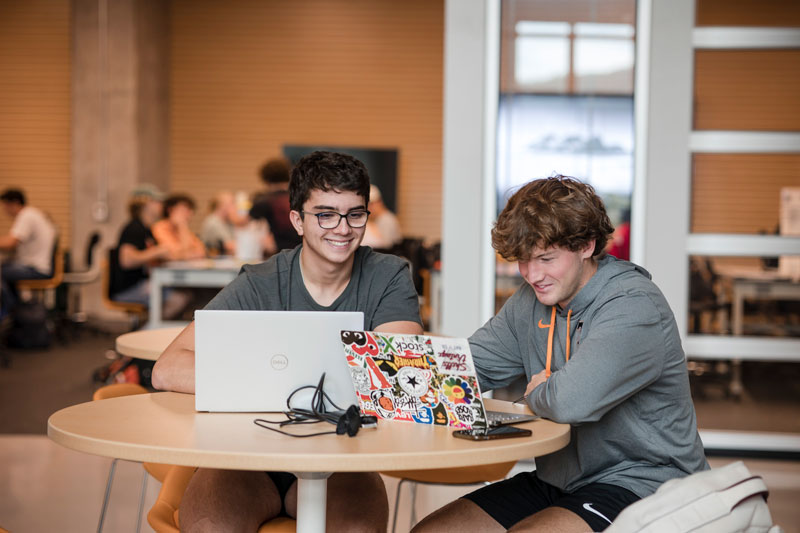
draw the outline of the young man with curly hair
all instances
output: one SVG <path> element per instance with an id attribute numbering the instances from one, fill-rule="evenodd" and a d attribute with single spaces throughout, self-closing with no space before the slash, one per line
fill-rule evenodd
<path id="1" fill-rule="evenodd" d="M 300 247 L 279 252 L 261 264 L 244 266 L 240 274 L 207 305 L 206 309 L 329 311 L 363 311 L 365 329 L 399 333 L 422 334 L 418 300 L 407 262 L 395 256 L 380 254 L 360 245 L 368 217 L 369 177 L 363 163 L 348 155 L 329 152 L 314 152 L 300 160 L 293 170 L 290 183 L 291 223 L 303 240 Z M 297 490 L 296 477 L 286 472 L 257 472 L 199 469 L 188 486 L 180 507 L 181 531 L 256 531 L 261 523 L 281 514 L 296 516 Z M 335 473 L 328 480 L 327 531 L 385 531 L 388 519 L 388 505 L 383 482 L 377 473 Z M 194 393 L 194 326 L 192 322 L 159 358 L 152 373 L 155 388 Z"/>
<path id="2" fill-rule="evenodd" d="M 415 532 L 459 531 L 467 523 L 473 531 L 603 531 L 628 504 L 653 493 L 663 482 L 708 468 L 697 429 L 684 354 L 675 320 L 666 300 L 645 269 L 602 253 L 613 230 L 603 204 L 591 186 L 569 177 L 559 176 L 529 182 L 514 194 L 500 215 L 492 233 L 493 247 L 507 260 L 517 261 L 525 282 L 494 317 L 469 339 L 481 386 L 486 390 L 504 387 L 522 375 L 529 382 L 524 395 L 531 410 L 547 419 L 571 425 L 571 440 L 564 449 L 536 459 L 536 469 L 479 489 L 433 513 L 415 528 Z"/>

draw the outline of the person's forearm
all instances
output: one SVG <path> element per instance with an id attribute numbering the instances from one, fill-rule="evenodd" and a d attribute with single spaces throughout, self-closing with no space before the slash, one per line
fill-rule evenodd
<path id="1" fill-rule="evenodd" d="M 11 250 L 15 248 L 17 244 L 17 239 L 9 234 L 7 235 L 0 236 L 0 249 L 5 250 Z"/>
<path id="2" fill-rule="evenodd" d="M 194 352 L 190 350 L 182 348 L 178 348 L 162 355 L 156 363 L 153 369 L 152 376 L 152 383 L 154 388 L 161 390 L 188 393 L 195 393 L 195 373 Z"/>
<path id="3" fill-rule="evenodd" d="M 404 334 L 419 335 L 423 334 L 423 328 L 419 323 L 411 321 L 395 321 L 382 324 L 375 327 L 374 330 L 378 332 Z"/>
<path id="4" fill-rule="evenodd" d="M 151 247 L 141 250 L 139 250 L 129 245 L 131 247 L 120 251 L 119 264 L 124 269 L 131 269 L 138 268 L 146 264 L 155 259 L 161 258 L 164 254 L 163 248 L 157 247 Z"/>
<path id="5" fill-rule="evenodd" d="M 182 228 L 179 231 L 179 243 L 180 251 L 178 252 L 180 256 L 179 259 L 197 259 L 205 256 L 205 249 L 201 242 L 200 243 L 188 227 Z"/>
<path id="6" fill-rule="evenodd" d="M 142 250 L 139 250 L 132 245 L 124 245 L 126 246 L 119 251 L 119 266 L 127 270 L 134 268 L 138 268 L 159 256 L 159 250 L 153 247 Z"/>
<path id="7" fill-rule="evenodd" d="M 152 383 L 155 388 L 162 390 L 168 390 L 178 392 L 195 393 L 195 385 L 194 322 L 191 322 L 173 341 L 164 351 L 158 359 L 153 369 L 152 376 Z"/>

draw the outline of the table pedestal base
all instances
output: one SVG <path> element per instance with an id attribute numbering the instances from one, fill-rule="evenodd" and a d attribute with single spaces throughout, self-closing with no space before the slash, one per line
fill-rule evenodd
<path id="1" fill-rule="evenodd" d="M 295 473 L 298 479 L 297 484 L 297 524 L 296 529 L 297 533 L 316 533 L 325 531 L 326 519 L 327 487 L 327 478 L 332 474 L 329 472 L 306 472 L 302 473 Z"/>

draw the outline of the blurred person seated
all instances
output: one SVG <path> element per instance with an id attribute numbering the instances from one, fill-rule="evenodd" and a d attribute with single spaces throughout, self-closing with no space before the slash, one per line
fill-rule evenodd
<path id="1" fill-rule="evenodd" d="M 26 205 L 26 198 L 22 190 L 9 187 L 0 196 L 4 211 L 14 220 L 8 234 L 0 236 L 0 250 L 11 254 L 9 259 L 3 260 L 0 272 L 2 283 L 0 290 L 0 318 L 11 312 L 18 302 L 19 297 L 16 286 L 17 281 L 31 279 L 46 279 L 52 275 L 52 258 L 57 235 L 55 226 L 45 213 L 36 207 Z"/>
<path id="2" fill-rule="evenodd" d="M 622 211 L 620 224 L 618 224 L 613 233 L 607 247 L 606 252 L 614 257 L 628 261 L 630 260 L 630 209 L 627 208 Z"/>
<path id="3" fill-rule="evenodd" d="M 195 211 L 195 203 L 189 196 L 181 194 L 173 194 L 164 200 L 164 218 L 155 223 L 152 227 L 152 233 L 157 243 L 168 249 L 168 259 L 173 260 L 187 260 L 204 258 L 206 254 L 205 246 L 190 228 L 190 223 Z"/>
<path id="4" fill-rule="evenodd" d="M 370 213 L 362 245 L 378 249 L 386 250 L 390 249 L 402 241 L 402 233 L 399 222 L 395 214 L 391 212 L 382 200 L 382 194 L 377 186 L 371 184 L 368 208 Z"/>
<path id="5" fill-rule="evenodd" d="M 171 253 L 168 247 L 157 244 L 150 229 L 161 217 L 163 212 L 163 194 L 153 185 L 144 183 L 139 185 L 131 192 L 128 208 L 131 219 L 121 230 L 117 248 L 117 262 L 109 265 L 112 272 L 109 292 L 111 300 L 132 303 L 137 303 L 147 306 L 149 302 L 149 267 L 169 258 Z M 165 290 L 164 297 L 164 317 L 169 319 L 177 316 L 191 299 L 185 291 Z"/>
<path id="6" fill-rule="evenodd" d="M 200 236 L 201 240 L 210 253 L 229 255 L 235 255 L 236 247 L 235 229 L 237 217 L 234 195 L 229 191 L 220 191 L 212 200 L 210 204 L 210 212 L 203 221 Z"/>
<path id="7" fill-rule="evenodd" d="M 265 250 L 270 254 L 285 249 L 292 249 L 299 245 L 302 240 L 290 221 L 289 185 L 291 166 L 288 160 L 282 157 L 268 160 L 260 169 L 260 176 L 266 187 L 266 191 L 256 195 L 249 213 L 251 219 L 256 220 L 263 219 L 267 221 L 274 240 L 274 250 L 270 250 L 270 246 L 265 246 Z"/>

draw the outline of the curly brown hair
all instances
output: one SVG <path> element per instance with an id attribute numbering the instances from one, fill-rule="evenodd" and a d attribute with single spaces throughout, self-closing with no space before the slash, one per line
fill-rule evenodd
<path id="1" fill-rule="evenodd" d="M 591 240 L 595 240 L 594 257 L 601 255 L 605 249 L 609 236 L 614 230 L 601 199 L 590 185 L 568 176 L 558 175 L 553 177 L 531 181 L 519 189 L 509 200 L 499 217 L 492 231 L 492 245 L 503 258 L 510 261 L 527 260 L 534 247 L 545 249 L 555 246 L 574 251 L 582 250 Z"/>

